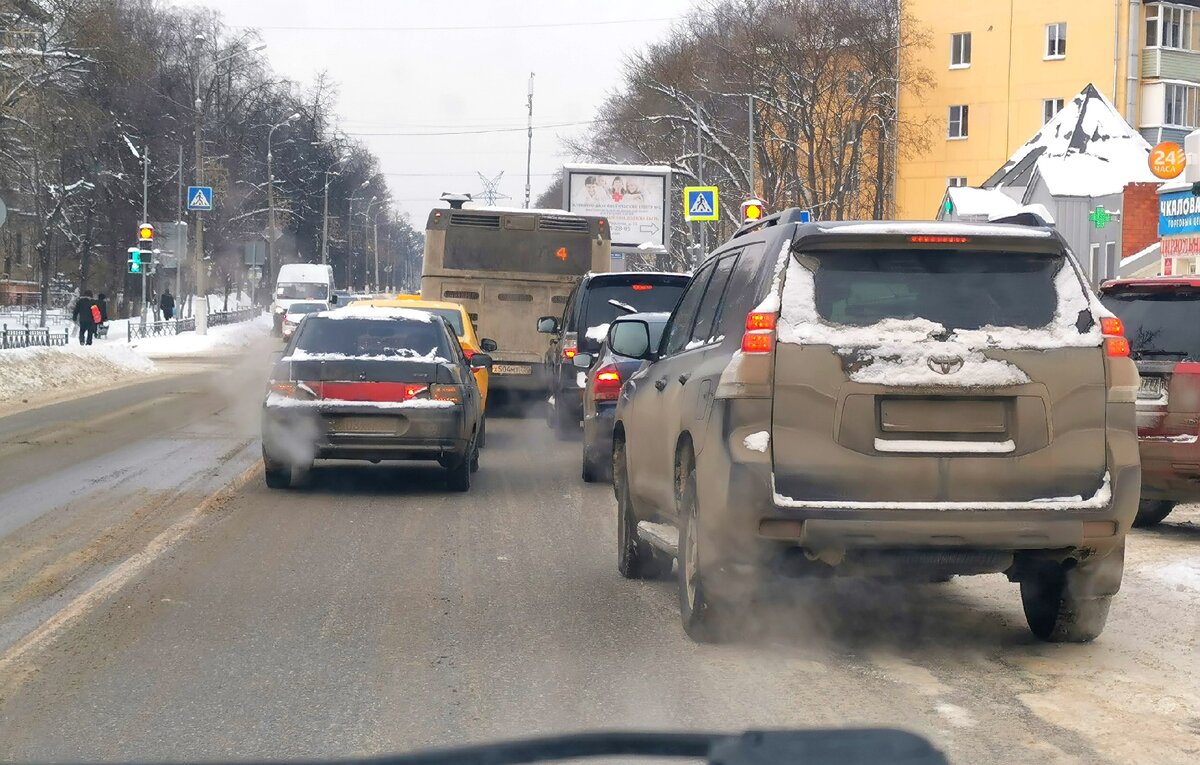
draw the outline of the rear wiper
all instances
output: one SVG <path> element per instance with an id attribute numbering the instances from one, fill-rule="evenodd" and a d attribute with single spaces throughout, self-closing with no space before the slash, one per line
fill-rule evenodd
<path id="1" fill-rule="evenodd" d="M 1189 354 L 1183 351 L 1176 351 L 1153 348 L 1139 348 L 1132 351 L 1131 356 L 1135 358 L 1141 358 L 1147 356 L 1169 356 L 1181 358 L 1186 358 Z"/>
<path id="2" fill-rule="evenodd" d="M 615 299 L 610 299 L 606 302 L 630 314 L 637 313 L 637 309 L 634 307 Z"/>

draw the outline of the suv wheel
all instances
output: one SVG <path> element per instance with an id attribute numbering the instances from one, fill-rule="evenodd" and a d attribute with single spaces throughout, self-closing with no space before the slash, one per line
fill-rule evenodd
<path id="1" fill-rule="evenodd" d="M 629 579 L 658 579 L 669 575 L 673 560 L 669 555 L 655 548 L 638 537 L 637 532 L 638 519 L 633 507 L 628 487 L 623 442 L 618 441 L 614 451 L 614 492 L 617 498 L 618 556 L 618 570 L 622 577 Z"/>
<path id="2" fill-rule="evenodd" d="M 1151 500 L 1143 499 L 1139 501 L 1138 511 L 1132 525 L 1137 528 L 1145 528 L 1154 526 L 1163 521 L 1173 510 L 1177 503 L 1167 500 Z"/>
<path id="3" fill-rule="evenodd" d="M 264 468 L 264 477 L 266 485 L 272 489 L 287 489 L 291 486 L 292 469 L 290 465 L 272 460 L 268 453 L 265 443 L 262 450 L 262 457 Z"/>
<path id="4" fill-rule="evenodd" d="M 711 577 L 702 573 L 702 562 L 695 485 L 695 469 L 691 468 L 681 496 L 681 507 L 682 527 L 679 540 L 678 592 L 681 620 L 684 631 L 692 641 L 703 643 L 717 642 L 722 639 L 724 605 L 715 596 L 711 586 Z"/>
<path id="5" fill-rule="evenodd" d="M 1056 563 L 1040 566 L 1020 581 L 1020 589 L 1023 607 L 1030 630 L 1036 637 L 1049 642 L 1085 643 L 1094 640 L 1104 629 L 1113 595 L 1119 586 L 1123 562 L 1123 550 L 1119 549 L 1102 559 L 1069 567 Z"/>
<path id="6" fill-rule="evenodd" d="M 596 483 L 611 480 L 611 476 L 604 462 L 596 459 L 591 449 L 585 444 L 582 451 L 582 465 L 581 476 L 583 481 L 589 483 Z"/>

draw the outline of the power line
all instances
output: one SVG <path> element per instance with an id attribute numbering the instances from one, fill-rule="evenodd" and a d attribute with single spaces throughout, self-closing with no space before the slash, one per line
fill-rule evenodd
<path id="1" fill-rule="evenodd" d="M 347 135 L 360 136 L 405 136 L 409 137 L 434 136 L 473 135 L 483 134 L 517 132 L 524 132 L 528 129 L 526 125 L 519 127 L 481 129 L 475 130 L 422 132 L 388 131 L 374 132 L 344 131 Z M 534 130 L 553 128 L 582 126 L 612 120 L 597 119 L 582 121 L 556 123 L 532 126 Z"/>
<path id="2" fill-rule="evenodd" d="M 328 31 L 373 32 L 417 32 L 440 31 L 481 31 L 539 29 L 604 26 L 675 21 L 680 17 L 660 17 L 656 18 L 627 19 L 571 22 L 554 22 L 538 24 L 497 24 L 465 26 L 430 26 L 422 27 L 400 26 L 287 26 L 265 25 L 232 25 L 236 28 L 281 31 Z"/>

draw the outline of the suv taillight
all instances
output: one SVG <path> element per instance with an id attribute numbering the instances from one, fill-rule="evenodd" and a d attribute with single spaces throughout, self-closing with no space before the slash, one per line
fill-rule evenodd
<path id="1" fill-rule="evenodd" d="M 777 318 L 776 313 L 756 312 L 751 312 L 747 315 L 746 324 L 746 331 L 743 336 L 741 349 L 743 353 L 752 354 L 772 353 L 774 344 Z"/>
<path id="2" fill-rule="evenodd" d="M 1101 327 L 1104 338 L 1104 344 L 1106 356 L 1115 357 L 1127 357 L 1131 354 L 1128 340 L 1124 336 L 1124 329 L 1122 320 L 1115 317 L 1102 317 L 1101 322 Z"/>
<path id="3" fill-rule="evenodd" d="M 622 385 L 619 373 L 615 367 L 610 365 L 601 368 L 595 374 L 592 397 L 594 401 L 612 401 L 618 399 Z"/>

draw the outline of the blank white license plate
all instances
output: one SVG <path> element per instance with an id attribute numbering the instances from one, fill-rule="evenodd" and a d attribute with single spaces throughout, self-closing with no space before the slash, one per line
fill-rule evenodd
<path id="1" fill-rule="evenodd" d="M 502 364 L 494 364 L 491 371 L 496 374 L 521 375 L 530 375 L 532 372 L 532 368 L 524 365 Z"/>
<path id="2" fill-rule="evenodd" d="M 393 434 L 397 433 L 401 418 L 381 416 L 345 416 L 334 418 L 331 429 L 335 432 L 352 433 Z"/>

